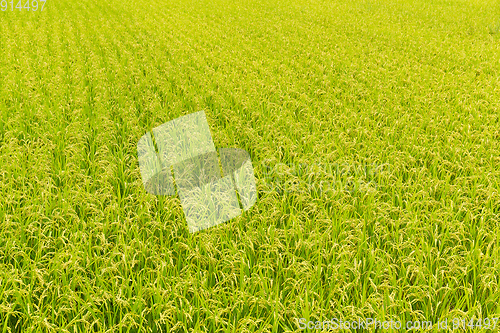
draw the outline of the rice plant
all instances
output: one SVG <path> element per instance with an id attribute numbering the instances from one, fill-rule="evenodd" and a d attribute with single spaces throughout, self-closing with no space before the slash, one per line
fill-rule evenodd
<path id="1" fill-rule="evenodd" d="M 500 3 L 493 1 L 419 1 L 269 0 L 131 1 L 46 1 L 43 11 L 9 9 L 0 11 L 0 332 L 302 332 L 303 324 L 322 322 L 334 319 L 352 322 L 374 317 L 381 322 L 405 322 L 432 322 L 422 331 L 437 332 L 437 322 L 466 323 L 460 331 L 496 331 L 485 324 L 499 317 L 500 129 L 499 43 L 487 27 L 498 20 Z M 170 120 L 204 109 L 215 147 L 238 147 L 249 152 L 256 180 L 257 202 L 237 218 L 191 234 L 178 196 L 151 195 L 144 189 L 138 164 L 137 141 L 146 133 Z M 312 166 L 340 165 L 340 170 L 314 170 Z"/>

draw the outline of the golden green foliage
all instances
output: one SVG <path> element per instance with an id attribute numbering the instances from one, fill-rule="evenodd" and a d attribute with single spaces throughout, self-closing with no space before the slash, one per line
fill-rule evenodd
<path id="1" fill-rule="evenodd" d="M 345 320 L 371 317 L 380 320 L 428 320 L 493 317 L 499 313 L 500 127 L 500 47 L 497 30 L 500 2 L 492 1 L 378 0 L 311 0 L 89 1 L 48 0 L 43 12 L 0 11 L 0 332 L 287 332 L 299 330 L 296 317 L 322 321 L 334 317 Z M 216 147 L 239 147 L 251 153 L 260 198 L 250 211 L 224 224 L 195 234 L 189 233 L 178 198 L 148 195 L 142 186 L 135 147 L 139 138 L 157 125 L 198 110 L 205 110 Z M 379 187 L 361 191 L 334 191 L 320 195 L 314 191 L 266 192 L 264 160 L 271 164 L 330 163 L 390 165 L 374 178 Z"/>

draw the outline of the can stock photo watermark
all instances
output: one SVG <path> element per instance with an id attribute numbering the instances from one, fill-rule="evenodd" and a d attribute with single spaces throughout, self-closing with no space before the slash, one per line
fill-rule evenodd
<path id="1" fill-rule="evenodd" d="M 339 191 L 352 193 L 366 192 L 379 190 L 381 186 L 379 179 L 380 174 L 391 172 L 389 164 L 367 163 L 327 162 L 321 163 L 276 163 L 266 160 L 261 162 L 259 166 L 261 171 L 262 176 L 260 180 L 263 185 L 262 189 L 264 193 L 269 193 L 274 192 L 281 194 L 305 192 L 323 195 L 330 193 L 340 192 Z"/>

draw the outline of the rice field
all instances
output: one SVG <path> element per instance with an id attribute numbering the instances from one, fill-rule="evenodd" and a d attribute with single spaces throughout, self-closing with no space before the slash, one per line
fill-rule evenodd
<path id="1" fill-rule="evenodd" d="M 500 2 L 491 0 L 269 0 L 67 1 L 39 1 L 37 12 L 3 0 L 0 7 L 0 332 L 321 332 L 330 328 L 316 325 L 328 320 L 359 321 L 368 318 L 403 322 L 403 328 L 347 328 L 345 332 L 411 331 L 404 324 L 409 321 L 433 322 L 421 332 L 495 331 L 494 318 L 500 318 Z M 168 121 L 203 109 L 216 147 L 242 148 L 251 155 L 259 197 L 253 207 L 238 217 L 210 229 L 190 234 L 178 196 L 152 196 L 143 187 L 137 157 L 137 141 L 149 130 Z M 335 185 L 326 191 L 316 186 L 324 179 Z M 317 166 L 343 166 L 326 172 Z M 436 326 L 447 319 L 448 328 Z M 454 330 L 453 321 L 465 324 Z"/>

